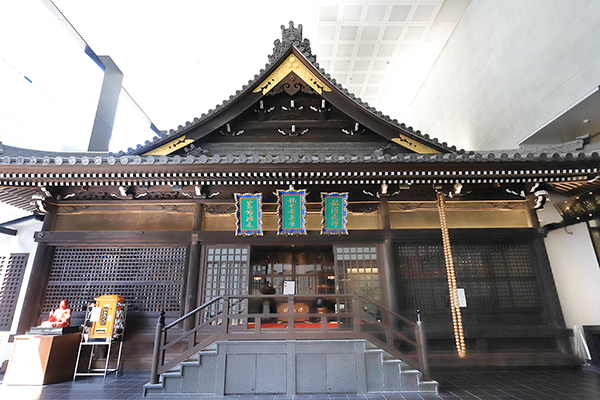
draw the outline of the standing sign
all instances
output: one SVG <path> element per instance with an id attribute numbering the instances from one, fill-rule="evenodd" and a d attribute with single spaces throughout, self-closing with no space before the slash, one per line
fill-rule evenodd
<path id="1" fill-rule="evenodd" d="M 348 234 L 346 227 L 347 223 L 347 199 L 348 193 L 321 193 L 322 203 L 322 229 L 321 234 L 338 235 Z"/>
<path id="2" fill-rule="evenodd" d="M 250 236 L 263 235 L 262 228 L 262 196 L 260 193 L 254 194 L 241 194 L 237 193 L 234 195 L 236 203 L 236 235 L 240 236 Z"/>
<path id="3" fill-rule="evenodd" d="M 295 190 L 292 187 L 288 190 L 277 190 L 278 202 L 278 235 L 306 235 L 306 228 L 305 224 L 306 214 L 306 190 Z"/>
<path id="4" fill-rule="evenodd" d="M 292 280 L 287 280 L 283 281 L 283 295 L 292 295 L 296 294 L 295 292 L 296 282 Z"/>

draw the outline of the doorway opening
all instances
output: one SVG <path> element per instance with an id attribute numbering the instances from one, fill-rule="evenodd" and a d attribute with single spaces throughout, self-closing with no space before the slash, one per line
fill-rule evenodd
<path id="1" fill-rule="evenodd" d="M 336 294 L 334 256 L 332 247 L 288 248 L 270 248 L 252 248 L 249 289 L 249 294 L 261 294 L 261 288 L 266 284 L 272 285 L 276 294 L 283 294 L 284 281 L 295 281 L 295 294 L 301 295 Z"/>

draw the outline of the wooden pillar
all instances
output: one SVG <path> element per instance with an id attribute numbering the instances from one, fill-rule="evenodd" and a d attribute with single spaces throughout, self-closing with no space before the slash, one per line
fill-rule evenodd
<path id="1" fill-rule="evenodd" d="M 383 272 L 383 276 L 382 287 L 385 288 L 383 301 L 393 312 L 399 312 L 397 284 L 397 272 L 395 268 L 394 257 L 395 259 L 394 248 L 391 238 L 391 227 L 388 198 L 383 194 L 380 200 L 379 214 L 380 218 L 380 225 L 383 232 L 384 239 L 381 245 L 381 249 Z"/>
<path id="2" fill-rule="evenodd" d="M 200 265 L 200 244 L 198 240 L 198 234 L 194 233 L 192 236 L 192 242 L 190 246 L 190 252 L 188 260 L 186 287 L 186 294 L 184 306 L 184 315 L 195 309 L 197 305 Z M 192 231 L 200 231 L 202 226 L 202 215 L 203 209 L 201 203 L 195 204 Z M 193 328 L 195 324 L 195 319 L 189 318 L 184 322 L 184 330 L 189 330 Z"/>
<path id="3" fill-rule="evenodd" d="M 54 246 L 49 246 L 42 242 L 38 243 L 22 308 L 17 329 L 17 334 L 22 334 L 38 324 L 38 318 L 42 309 L 51 268 L 54 250 Z M 44 221 L 41 232 L 36 232 L 35 235 L 42 235 L 46 232 L 52 230 L 55 220 L 57 211 L 55 207 L 46 204 L 49 213 L 45 215 Z"/>
<path id="4" fill-rule="evenodd" d="M 386 195 L 381 195 L 379 208 L 380 226 L 382 230 L 386 233 L 386 238 L 389 234 L 391 229 L 389 206 L 388 200 Z"/>

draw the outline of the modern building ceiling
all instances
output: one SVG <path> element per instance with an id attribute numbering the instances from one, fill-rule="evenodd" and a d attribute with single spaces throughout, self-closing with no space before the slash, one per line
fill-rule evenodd
<path id="1" fill-rule="evenodd" d="M 167 3 L 147 1 L 99 1 L 55 0 L 54 4 L 97 55 L 110 55 L 124 74 L 124 87 L 159 129 L 167 130 L 194 118 L 233 94 L 263 67 L 272 49 L 272 41 L 281 37 L 279 26 L 291 20 L 302 26 L 320 65 L 353 93 L 390 116 L 400 119 L 471 0 L 343 0 L 294 2 L 266 1 L 251 2 L 241 1 L 213 2 L 180 1 Z"/>
<path id="2" fill-rule="evenodd" d="M 597 117 L 600 110 L 600 91 L 597 86 L 593 91 L 575 104 L 567 109 L 546 125 L 523 140 L 520 144 L 523 147 L 542 147 L 548 144 L 563 143 L 575 140 L 577 138 L 585 135 L 589 135 L 591 143 L 600 143 L 600 119 Z"/>
<path id="3" fill-rule="evenodd" d="M 304 37 L 309 39 L 319 64 L 350 91 L 379 110 L 402 122 L 404 113 L 422 84 L 471 1 L 463 0 L 308 0 L 301 3 L 267 0 L 251 2 L 239 0 L 223 2 L 200 2 L 188 0 L 169 2 L 134 0 L 124 2 L 116 0 L 94 0 L 83 2 L 76 0 L 29 0 L 56 10 L 47 17 L 56 19 L 72 37 L 88 46 L 98 55 L 109 55 L 124 73 L 123 92 L 139 106 L 159 130 L 169 130 L 194 119 L 232 95 L 263 68 L 272 49 L 272 41 L 281 37 L 280 26 L 291 20 L 303 26 Z M 521 141 L 522 146 L 536 146 L 569 141 L 585 134 L 593 135 L 600 131 L 594 119 L 586 116 L 598 109 L 599 95 L 593 93 Z M 140 142 L 140 136 L 153 135 L 149 129 L 134 138 L 124 140 L 125 145 L 113 150 L 123 150 Z M 79 129 L 81 135 L 90 135 L 88 126 Z M 69 120 L 73 121 L 74 111 L 69 110 Z M 426 132 L 435 138 L 437 132 Z M 27 16 L 15 14 L 14 19 Z M 31 32 L 40 36 L 44 32 Z M 14 144 L 0 137 L 7 144 Z M 68 148 L 73 151 L 85 149 Z"/>

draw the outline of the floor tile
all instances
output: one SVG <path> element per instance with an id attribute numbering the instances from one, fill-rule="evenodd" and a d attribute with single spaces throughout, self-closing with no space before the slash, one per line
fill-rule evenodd
<path id="1" fill-rule="evenodd" d="M 149 374 L 126 374 L 116 377 L 111 375 L 105 380 L 100 377 L 82 377 L 75 380 L 41 387 L 31 386 L 24 387 L 0 385 L 0 399 L 31 400 L 516 400 L 600 400 L 600 371 L 594 370 L 553 369 L 548 370 L 498 371 L 451 371 L 434 373 L 433 378 L 440 383 L 439 394 L 410 394 L 328 395 L 324 394 L 287 396 L 229 396 L 225 397 L 198 395 L 162 395 L 143 397 L 142 387 L 148 380 Z M 0 375 L 0 382 L 4 376 Z"/>

